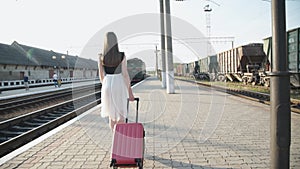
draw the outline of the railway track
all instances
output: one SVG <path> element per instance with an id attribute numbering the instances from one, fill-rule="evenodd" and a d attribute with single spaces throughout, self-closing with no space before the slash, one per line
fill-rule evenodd
<path id="1" fill-rule="evenodd" d="M 0 157 L 1 157 L 9 153 L 27 143 L 38 137 L 62 124 L 84 112 L 100 103 L 100 85 L 96 86 L 92 85 L 91 86 L 79 87 L 75 89 L 70 89 L 57 92 L 47 93 L 40 95 L 31 96 L 31 97 L 27 99 L 23 98 L 15 98 L 0 106 L 1 112 L 12 113 L 16 109 L 20 109 L 20 107 L 26 108 L 28 106 L 39 104 L 43 104 L 59 97 L 65 99 L 66 101 L 46 107 L 41 109 L 37 106 L 37 110 L 30 113 L 23 114 L 0 122 Z"/>
<path id="2" fill-rule="evenodd" d="M 89 109 L 101 103 L 101 91 L 100 93 L 101 86 L 100 84 L 96 84 L 83 87 L 78 87 L 71 89 L 60 91 L 58 93 L 53 91 L 49 93 L 47 92 L 40 95 L 33 95 L 29 97 L 24 97 L 14 98 L 10 99 L 6 102 L 2 100 L 0 101 L 1 105 L 0 108 L 1 112 L 4 111 L 8 114 L 15 110 L 21 107 L 27 107 L 27 106 L 44 104 L 46 102 L 52 101 L 58 97 L 63 98 L 64 102 L 62 102 L 43 108 L 37 107 L 35 112 L 26 113 L 21 115 L 17 115 L 14 117 L 0 122 L 0 158 L 20 147 L 40 136 L 48 132 L 66 122 L 79 115 L 83 113 Z M 133 85 L 138 82 L 134 82 L 130 84 Z"/>
<path id="3" fill-rule="evenodd" d="M 220 86 L 210 85 L 193 80 L 181 79 L 177 79 L 179 80 L 188 81 L 186 82 L 196 83 L 199 85 L 208 86 L 206 87 L 211 87 L 219 91 L 225 92 L 234 95 L 251 100 L 262 103 L 270 105 L 270 95 L 268 94 L 258 92 L 242 90 L 238 89 L 224 87 Z M 295 99 L 291 99 L 291 111 L 300 114 L 300 100 Z"/>
<path id="4" fill-rule="evenodd" d="M 69 88 L 59 90 L 49 91 L 46 92 L 29 95 L 9 98 L 4 100 L 0 100 L 0 121 L 8 120 L 8 119 L 16 117 L 45 107 L 50 106 L 63 101 L 64 100 L 70 100 L 74 98 L 77 94 L 78 93 L 85 93 L 92 92 L 95 90 L 100 90 L 100 83 L 93 85 L 88 85 L 79 87 Z"/>

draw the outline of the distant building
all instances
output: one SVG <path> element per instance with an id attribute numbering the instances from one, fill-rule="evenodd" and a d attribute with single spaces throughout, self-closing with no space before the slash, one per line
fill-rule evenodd
<path id="1" fill-rule="evenodd" d="M 81 58 L 77 56 L 73 56 L 66 54 L 58 53 L 51 50 L 47 50 L 28 46 L 20 44 L 15 41 L 10 45 L 0 43 L 0 81 L 23 80 L 24 74 L 28 75 L 29 79 L 39 80 L 44 79 L 51 79 L 55 71 L 61 78 L 70 79 L 89 79 L 98 77 L 98 66 L 96 61 L 89 59 Z"/>

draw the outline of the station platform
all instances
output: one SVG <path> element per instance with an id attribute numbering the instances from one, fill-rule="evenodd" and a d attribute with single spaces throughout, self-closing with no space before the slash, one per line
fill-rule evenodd
<path id="1" fill-rule="evenodd" d="M 175 94 L 167 94 L 165 89 L 161 89 L 161 82 L 153 76 L 133 87 L 134 95 L 140 98 L 139 121 L 144 124 L 146 134 L 145 141 L 145 151 L 144 168 L 162 169 L 171 168 L 200 169 L 251 168 L 270 168 L 270 106 L 243 99 L 229 94 L 216 91 L 210 88 L 179 80 L 175 80 Z M 109 168 L 110 162 L 112 132 L 109 127 L 107 119 L 103 119 L 100 115 L 101 105 L 99 105 L 43 136 L 31 143 L 0 159 L 0 168 L 25 168 L 82 169 Z M 292 114 L 292 134 L 290 162 L 291 168 L 300 168 L 300 114 Z M 129 120 L 135 121 L 135 104 L 131 102 Z"/>

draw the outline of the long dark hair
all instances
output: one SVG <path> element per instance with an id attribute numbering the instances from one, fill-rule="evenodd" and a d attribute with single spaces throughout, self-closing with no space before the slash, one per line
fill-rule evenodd
<path id="1" fill-rule="evenodd" d="M 103 54 L 101 60 L 103 65 L 106 66 L 113 67 L 117 66 L 122 62 L 124 53 L 119 52 L 119 51 L 117 38 L 115 34 L 116 33 L 111 32 L 107 32 L 104 41 L 104 45 Z"/>

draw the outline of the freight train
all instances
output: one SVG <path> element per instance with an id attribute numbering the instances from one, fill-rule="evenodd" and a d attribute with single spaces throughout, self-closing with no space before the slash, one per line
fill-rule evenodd
<path id="1" fill-rule="evenodd" d="M 263 45 L 258 43 L 254 43 L 245 45 L 238 47 L 210 56 L 206 57 L 194 62 L 188 63 L 185 67 L 188 69 L 182 70 L 182 68 L 175 67 L 177 72 L 183 72 L 187 73 L 192 77 L 196 79 L 203 80 L 217 80 L 222 81 L 226 80 L 233 81 L 239 81 L 245 84 L 250 83 L 254 84 L 258 84 L 269 85 L 269 77 L 263 76 L 267 69 L 268 60 L 266 55 L 263 50 Z"/>
<path id="2" fill-rule="evenodd" d="M 196 79 L 203 80 L 237 81 L 242 82 L 245 84 L 249 83 L 254 85 L 258 84 L 266 86 L 270 86 L 270 78 L 268 75 L 272 69 L 272 50 L 271 37 L 267 37 L 269 38 L 264 39 L 264 44 L 260 43 L 253 43 L 241 46 L 225 51 L 219 53 L 215 55 L 205 57 L 193 62 L 186 64 L 175 64 L 174 69 L 175 75 L 182 76 L 190 76 Z M 300 87 L 300 40 L 300 28 L 296 28 L 287 32 L 288 69 L 291 75 L 291 83 L 292 87 Z"/>

